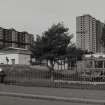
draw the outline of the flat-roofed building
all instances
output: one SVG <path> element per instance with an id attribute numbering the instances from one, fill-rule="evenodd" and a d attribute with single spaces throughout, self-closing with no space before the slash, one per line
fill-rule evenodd
<path id="1" fill-rule="evenodd" d="M 103 50 L 102 46 L 100 42 L 101 39 L 102 29 L 104 25 L 105 24 L 101 22 L 90 15 L 82 15 L 84 16 L 80 16 L 76 17 L 76 41 L 77 47 L 83 49 L 81 50 L 86 50 L 90 52 L 96 53 L 97 52 L 101 52 Z"/>
<path id="2" fill-rule="evenodd" d="M 31 57 L 31 51 L 27 50 L 28 49 L 16 48 L 9 47 L 7 48 L 1 49 L 0 52 L 0 64 L 6 64 L 13 65 L 11 64 L 15 65 L 13 64 L 26 65 L 30 65 Z"/>
<path id="3" fill-rule="evenodd" d="M 19 48 L 30 49 L 30 47 L 33 43 L 34 39 L 34 36 L 31 34 L 27 32 L 23 31 L 24 32 L 19 32 L 12 28 L 13 29 L 5 29 L 1 27 L 0 28 L 0 49 L 3 48 L 10 47 Z"/>

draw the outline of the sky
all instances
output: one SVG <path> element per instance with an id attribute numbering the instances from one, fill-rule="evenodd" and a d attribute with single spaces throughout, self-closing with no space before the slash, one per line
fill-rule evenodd
<path id="1" fill-rule="evenodd" d="M 56 24 L 59 22 L 63 22 L 66 28 L 67 26 L 69 29 L 70 34 L 74 33 L 74 37 L 73 41 L 75 42 L 76 30 L 76 16 L 79 16 L 85 14 L 89 14 L 103 22 L 105 22 L 105 0 L 0 0 L 0 27 L 9 28 L 14 28 L 18 31 L 26 31 L 30 33 L 35 35 L 37 34 L 42 35 L 40 34 L 49 28 L 50 28 L 52 24 Z"/>

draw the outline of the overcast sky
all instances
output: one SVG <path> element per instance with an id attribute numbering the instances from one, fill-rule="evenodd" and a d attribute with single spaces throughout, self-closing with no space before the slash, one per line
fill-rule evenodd
<path id="1" fill-rule="evenodd" d="M 36 34 L 40 34 L 44 31 L 48 29 L 52 24 L 59 22 L 64 22 L 65 26 L 69 27 L 70 31 L 70 33 L 74 33 L 74 35 L 76 34 L 75 30 L 76 24 L 76 16 L 79 16 L 85 14 L 90 14 L 94 17 L 102 21 L 103 23 L 105 20 L 105 0 L 0 0 L 0 27 L 8 28 L 12 28 L 12 27 L 19 31 L 27 31 L 35 35 Z M 74 40 L 75 42 L 75 39 Z"/>

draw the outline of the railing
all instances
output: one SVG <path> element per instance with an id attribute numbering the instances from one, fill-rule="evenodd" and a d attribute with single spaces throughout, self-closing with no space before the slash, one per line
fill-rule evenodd
<path id="1" fill-rule="evenodd" d="M 84 73 L 83 71 L 73 70 L 65 70 L 59 71 L 61 70 L 56 71 L 58 70 L 52 72 L 48 70 L 37 70 L 33 69 L 29 70 L 20 70 L 22 71 L 17 70 L 13 70 L 9 72 L 6 72 L 6 75 L 4 79 L 4 83 L 6 84 L 17 85 L 28 86 L 32 86 L 49 87 L 66 88 L 75 88 L 84 89 L 82 88 L 87 89 L 105 89 L 105 75 L 104 73 L 102 74 L 103 71 L 105 71 L 105 69 L 100 68 L 94 69 L 96 68 L 88 68 L 84 69 Z"/>

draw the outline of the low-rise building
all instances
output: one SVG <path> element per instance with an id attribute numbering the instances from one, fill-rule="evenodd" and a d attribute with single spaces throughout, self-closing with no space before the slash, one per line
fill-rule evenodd
<path id="1" fill-rule="evenodd" d="M 13 64 L 27 65 L 30 65 L 31 57 L 31 51 L 30 51 L 26 49 L 19 48 L 15 48 L 9 47 L 10 48 L 5 48 L 0 50 L 0 64 L 10 64 L 8 65 Z"/>

